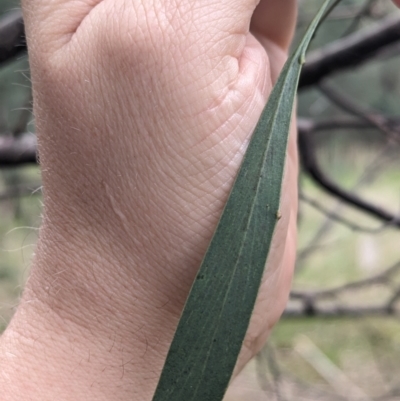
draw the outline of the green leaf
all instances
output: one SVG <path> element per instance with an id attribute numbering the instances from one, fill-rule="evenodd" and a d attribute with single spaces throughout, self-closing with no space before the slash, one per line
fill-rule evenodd
<path id="1" fill-rule="evenodd" d="M 246 334 L 259 289 L 279 213 L 280 198 L 288 136 L 301 67 L 305 59 L 305 54 L 313 35 L 331 1 L 327 0 L 310 26 L 298 48 L 287 62 L 264 110 L 250 142 L 239 172 L 217 228 L 199 271 L 188 298 L 164 366 L 153 401 L 221 401 L 228 385 Z"/>

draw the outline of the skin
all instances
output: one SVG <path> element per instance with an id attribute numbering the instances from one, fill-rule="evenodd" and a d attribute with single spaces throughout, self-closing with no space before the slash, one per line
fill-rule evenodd
<path id="1" fill-rule="evenodd" d="M 33 81 L 34 103 L 44 187 L 43 222 L 30 276 L 19 307 L 0 341 L 0 384 L 2 401 L 151 400 L 186 297 L 216 225 L 251 135 L 286 57 L 296 21 L 296 0 L 237 0 L 203 1 L 137 0 L 24 0 L 23 4 Z M 297 175 L 296 131 L 292 129 L 286 166 L 280 219 L 257 303 L 236 369 L 235 376 L 263 345 L 282 312 L 289 294 L 296 249 Z"/>

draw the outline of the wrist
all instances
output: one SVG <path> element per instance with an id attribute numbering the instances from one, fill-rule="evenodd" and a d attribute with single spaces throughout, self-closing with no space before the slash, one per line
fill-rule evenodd
<path id="1" fill-rule="evenodd" d="M 77 247 L 73 244 L 66 244 L 52 232 L 53 239 L 49 240 L 44 226 L 41 236 L 31 274 L 18 311 L 0 341 L 0 386 L 3 390 L 2 399 L 8 401 L 27 399 L 42 401 L 58 399 L 63 401 L 92 399 L 109 401 L 130 399 L 151 400 L 179 317 L 161 304 L 161 299 L 152 292 L 146 299 L 141 282 L 123 275 L 123 260 L 118 267 L 116 259 L 103 250 L 102 254 L 95 254 L 93 249 Z M 58 247 L 53 247 L 51 243 L 58 243 Z"/>

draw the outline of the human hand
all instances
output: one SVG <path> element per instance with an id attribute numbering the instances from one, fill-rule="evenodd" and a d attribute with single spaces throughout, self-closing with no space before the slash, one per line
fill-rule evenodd
<path id="1" fill-rule="evenodd" d="M 295 26 L 296 0 L 262 0 L 256 10 L 257 1 L 242 0 L 194 3 L 188 0 L 178 2 L 126 0 L 25 0 L 24 8 L 35 100 L 35 110 L 44 187 L 44 217 L 32 273 L 19 309 L 2 340 L 4 352 L 0 357 L 2 366 L 17 367 L 24 372 L 6 400 L 23 399 L 27 387 L 32 400 L 106 400 L 151 399 L 187 295 L 220 216 L 250 137 L 285 59 Z M 287 302 L 295 258 L 297 197 L 297 160 L 295 130 L 293 125 L 286 166 L 282 205 L 282 218 L 279 222 L 257 304 L 238 364 L 236 372 L 261 348 Z M 21 339 L 16 350 L 15 338 Z"/>

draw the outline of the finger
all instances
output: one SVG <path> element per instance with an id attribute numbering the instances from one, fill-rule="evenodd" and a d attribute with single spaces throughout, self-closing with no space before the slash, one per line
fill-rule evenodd
<path id="1" fill-rule="evenodd" d="M 254 13 L 251 23 L 251 30 L 257 37 L 261 37 L 277 45 L 283 50 L 287 51 L 292 40 L 296 24 L 297 10 L 297 0 L 261 0 Z"/>
<path id="2" fill-rule="evenodd" d="M 123 28 L 130 28 L 130 33 L 135 32 L 135 26 L 141 26 L 154 27 L 145 23 L 152 19 L 158 21 L 158 28 L 163 30 L 171 26 L 178 37 L 188 31 L 203 27 L 209 38 L 212 46 L 213 30 L 225 31 L 230 34 L 245 33 L 248 29 L 252 14 L 257 4 L 257 0 L 245 0 L 221 1 L 203 0 L 194 6 L 192 1 L 188 0 L 182 1 L 165 1 L 119 0 L 56 0 L 51 2 L 44 0 L 23 0 L 22 4 L 27 25 L 28 35 L 33 29 L 37 35 L 41 34 L 41 41 L 49 42 L 58 41 L 62 44 L 69 41 L 78 30 L 82 22 L 90 20 L 109 19 L 121 23 Z M 125 22 L 129 14 L 130 27 L 126 26 Z M 113 26 L 118 30 L 120 26 Z M 91 27 L 96 29 L 96 25 Z"/>

